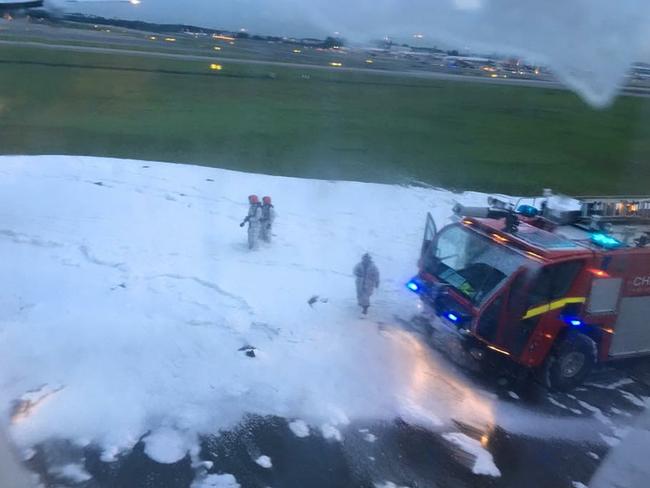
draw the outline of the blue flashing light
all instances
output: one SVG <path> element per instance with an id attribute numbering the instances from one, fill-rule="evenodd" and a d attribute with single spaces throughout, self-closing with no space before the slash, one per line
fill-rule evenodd
<path id="1" fill-rule="evenodd" d="M 453 313 L 452 312 L 448 312 L 446 315 L 447 318 L 453 322 L 457 322 L 459 319 L 459 317 Z"/>
<path id="2" fill-rule="evenodd" d="M 420 287 L 418 284 L 413 281 L 409 281 L 406 286 L 407 286 L 407 288 L 414 292 L 415 292 L 419 291 Z"/>
<path id="3" fill-rule="evenodd" d="M 595 244 L 601 247 L 608 248 L 615 248 L 621 246 L 622 242 L 606 234 L 600 233 L 595 233 L 591 235 L 591 241 Z"/>
<path id="4" fill-rule="evenodd" d="M 523 204 L 525 205 L 520 205 L 517 209 L 517 213 L 518 213 L 527 217 L 534 217 L 538 215 L 539 214 L 539 210 L 535 207 L 531 205 Z"/>
<path id="5" fill-rule="evenodd" d="M 568 317 L 563 317 L 564 321 L 568 324 L 574 327 L 579 327 L 585 324 L 584 323 L 580 318 L 574 316 L 570 316 Z"/>

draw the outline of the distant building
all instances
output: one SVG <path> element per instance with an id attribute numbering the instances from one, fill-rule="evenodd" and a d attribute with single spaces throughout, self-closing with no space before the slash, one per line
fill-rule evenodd
<path id="1" fill-rule="evenodd" d="M 493 63 L 492 59 L 484 57 L 471 56 L 453 55 L 449 55 L 443 58 L 444 64 L 449 68 L 479 68 L 482 66 L 489 65 Z"/>
<path id="2" fill-rule="evenodd" d="M 299 40 L 299 43 L 305 46 L 315 46 L 319 47 L 323 44 L 323 40 L 322 39 L 308 38 L 303 38 Z"/>
<path id="3" fill-rule="evenodd" d="M 643 63 L 635 63 L 632 68 L 631 73 L 632 77 L 641 80 L 650 79 L 650 65 Z"/>

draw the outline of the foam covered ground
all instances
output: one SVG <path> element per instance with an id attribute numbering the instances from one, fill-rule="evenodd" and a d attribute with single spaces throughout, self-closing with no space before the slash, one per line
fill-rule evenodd
<path id="1" fill-rule="evenodd" d="M 448 221 L 454 201 L 482 205 L 486 196 L 421 188 L 298 179 L 249 174 L 185 165 L 95 158 L 42 156 L 0 158 L 0 271 L 3 277 L 0 298 L 0 407 L 4 416 L 12 416 L 11 436 L 23 450 L 51 438 L 69 438 L 79 445 L 96 444 L 103 450 L 102 460 L 111 461 L 147 433 L 145 453 L 159 462 L 171 463 L 198 451 L 197 435 L 235 427 L 246 414 L 277 415 L 288 419 L 296 436 L 321 435 L 333 442 L 345 442 L 345 426 L 354 421 L 403 419 L 410 423 L 447 432 L 456 430 L 452 419 L 488 430 L 498 424 L 512 429 L 579 437 L 580 420 L 559 420 L 549 428 L 537 415 L 497 399 L 454 371 L 417 336 L 399 325 L 416 313 L 417 300 L 403 285 L 415 272 L 426 212 L 431 211 L 439 225 Z M 273 243 L 251 253 L 246 246 L 246 231 L 238 226 L 247 211 L 246 197 L 251 193 L 273 195 L 278 215 Z M 359 318 L 351 269 L 365 251 L 372 253 L 382 276 L 368 319 Z M 470 450 L 481 473 L 496 475 L 500 472 L 477 442 Z M 255 359 L 238 350 L 247 344 L 257 348 Z M 310 306 L 307 301 L 316 294 L 321 298 Z M 214 478 L 215 487 L 228 480 Z M 80 474 L 68 467 L 65 475 Z"/>
<path id="2" fill-rule="evenodd" d="M 356 418 L 389 418 L 403 411 L 435 423 L 444 422 L 444 408 L 427 408 L 422 402 L 432 371 L 419 341 L 390 324 L 398 317 L 411 317 L 416 302 L 403 285 L 414 272 L 426 212 L 431 210 L 442 223 L 456 197 L 446 191 L 371 184 L 296 179 L 248 174 L 184 165 L 91 158 L 87 157 L 4 157 L 0 166 L 0 268 L 4 278 L 0 298 L 4 319 L 0 334 L 0 402 L 6 414 L 14 401 L 31 391 L 33 408 L 15 420 L 11 434 L 22 445 L 29 446 L 53 435 L 100 443 L 110 452 L 131 446 L 146 431 L 153 430 L 151 452 L 168 463 L 195 442 L 196 433 L 228 427 L 239 421 L 245 412 L 299 418 L 334 435 L 335 427 Z M 274 243 L 251 253 L 246 247 L 246 232 L 238 226 L 247 210 L 246 196 L 251 193 L 273 195 L 278 215 Z M 382 283 L 367 321 L 359 318 L 351 269 L 365 250 L 372 253 L 382 274 Z M 237 349 L 248 344 L 258 347 L 256 358 L 249 358 Z M 489 404 L 483 403 L 477 416 L 489 417 Z M 474 412 L 475 393 L 467 390 L 467 400 Z M 309 306 L 307 300 L 314 295 L 327 299 Z"/>

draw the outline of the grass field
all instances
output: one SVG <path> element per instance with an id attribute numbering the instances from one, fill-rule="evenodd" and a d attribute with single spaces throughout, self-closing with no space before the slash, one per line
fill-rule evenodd
<path id="1" fill-rule="evenodd" d="M 207 62 L 166 60 L 148 57 L 65 52 L 42 49 L 0 46 L 0 154 L 79 154 L 196 163 L 234 169 L 295 176 L 402 183 L 414 180 L 445 187 L 521 193 L 548 187 L 577 194 L 598 193 L 650 193 L 650 99 L 622 97 L 608 110 L 593 110 L 568 91 L 422 79 L 340 71 L 223 63 L 221 71 L 211 71 Z"/>

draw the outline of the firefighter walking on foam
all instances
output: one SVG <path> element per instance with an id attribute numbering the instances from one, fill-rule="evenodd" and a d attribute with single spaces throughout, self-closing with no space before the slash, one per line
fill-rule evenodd
<path id="1" fill-rule="evenodd" d="M 379 285 L 379 272 L 370 255 L 367 253 L 363 255 L 361 262 L 360 261 L 354 268 L 354 274 L 356 281 L 357 302 L 362 309 L 362 313 L 366 316 L 370 303 L 370 297 L 374 291 Z"/>
<path id="2" fill-rule="evenodd" d="M 271 196 L 264 196 L 262 200 L 262 212 L 260 234 L 260 238 L 264 241 L 268 243 L 271 241 L 273 223 L 275 219 L 275 212 L 274 207 L 271 202 Z"/>
<path id="3" fill-rule="evenodd" d="M 247 215 L 239 226 L 242 227 L 248 222 L 248 246 L 251 250 L 256 248 L 260 232 L 262 213 L 262 208 L 257 195 L 250 195 L 248 198 L 250 206 Z"/>

